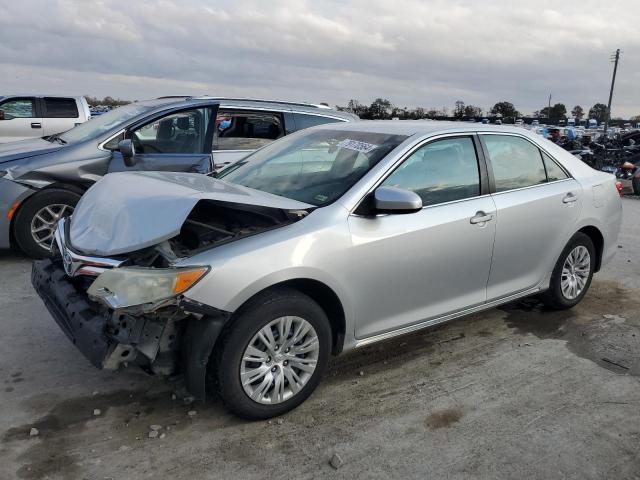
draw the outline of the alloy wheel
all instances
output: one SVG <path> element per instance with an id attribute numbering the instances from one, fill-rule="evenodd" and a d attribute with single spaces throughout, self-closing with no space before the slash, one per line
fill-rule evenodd
<path id="1" fill-rule="evenodd" d="M 562 267 L 561 288 L 563 295 L 569 300 L 575 300 L 584 290 L 589 278 L 591 267 L 591 259 L 589 251 L 585 246 L 579 245 L 572 250 L 568 255 Z"/>
<path id="2" fill-rule="evenodd" d="M 249 342 L 242 357 L 240 369 L 240 380 L 245 393 L 254 401 L 261 404 L 278 404 L 290 399 L 303 389 L 312 376 L 316 368 L 320 347 L 318 336 L 313 326 L 305 319 L 295 316 L 284 316 L 271 321 L 257 332 Z"/>
<path id="3" fill-rule="evenodd" d="M 58 222 L 60 219 L 69 215 L 73 212 L 74 208 L 72 206 L 64 204 L 52 204 L 44 207 L 37 212 L 32 218 L 30 227 L 33 240 L 44 250 L 49 250 L 50 245 Z"/>

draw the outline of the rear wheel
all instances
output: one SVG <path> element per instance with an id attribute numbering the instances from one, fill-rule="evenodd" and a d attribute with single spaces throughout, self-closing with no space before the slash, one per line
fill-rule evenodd
<path id="1" fill-rule="evenodd" d="M 549 290 L 542 295 L 542 301 L 548 306 L 558 309 L 568 309 L 579 303 L 586 293 L 591 283 L 594 271 L 596 257 L 593 242 L 586 234 L 578 232 L 570 240 L 557 261 L 552 274 Z"/>
<path id="2" fill-rule="evenodd" d="M 331 330 L 325 313 L 312 299 L 295 290 L 278 289 L 256 297 L 233 323 L 223 338 L 219 355 L 216 360 L 218 392 L 228 408 L 237 415 L 249 419 L 265 419 L 282 414 L 296 407 L 309 397 L 317 386 L 326 367 L 331 349 Z"/>
<path id="3" fill-rule="evenodd" d="M 64 189 L 52 188 L 41 191 L 29 198 L 17 212 L 14 223 L 14 237 L 19 248 L 27 255 L 33 258 L 43 258 L 50 255 L 50 247 L 58 220 L 71 214 L 80 198 L 80 194 Z"/>

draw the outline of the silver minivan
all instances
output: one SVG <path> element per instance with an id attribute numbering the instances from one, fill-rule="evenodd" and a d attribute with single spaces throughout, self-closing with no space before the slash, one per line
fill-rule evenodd
<path id="1" fill-rule="evenodd" d="M 593 275 L 615 254 L 622 213 L 614 176 L 593 169 L 552 143 L 521 128 L 457 123 L 383 121 L 334 124 L 306 130 L 273 142 L 215 176 L 162 172 L 137 172 L 109 174 L 88 190 L 69 219 L 58 222 L 54 258 L 34 262 L 32 281 L 55 320 L 80 351 L 98 368 L 114 369 L 133 363 L 161 376 L 183 371 L 187 388 L 200 399 L 217 392 L 231 411 L 246 418 L 266 418 L 286 412 L 303 402 L 317 386 L 330 355 L 394 337 L 534 294 L 551 308 L 570 309 L 586 295 Z"/>

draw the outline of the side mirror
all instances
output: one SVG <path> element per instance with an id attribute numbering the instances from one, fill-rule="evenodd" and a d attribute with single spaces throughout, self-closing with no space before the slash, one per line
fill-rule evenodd
<path id="1" fill-rule="evenodd" d="M 130 167 L 134 166 L 136 162 L 135 159 L 135 148 L 133 144 L 131 139 L 123 139 L 118 144 L 118 149 L 123 157 L 123 160 L 126 166 Z"/>
<path id="2" fill-rule="evenodd" d="M 0 110 L 0 120 L 5 120 L 5 114 L 4 110 Z"/>
<path id="3" fill-rule="evenodd" d="M 421 197 L 412 191 L 392 186 L 381 186 L 376 189 L 374 193 L 374 206 L 377 211 L 387 213 L 412 213 L 420 210 L 423 206 Z"/>

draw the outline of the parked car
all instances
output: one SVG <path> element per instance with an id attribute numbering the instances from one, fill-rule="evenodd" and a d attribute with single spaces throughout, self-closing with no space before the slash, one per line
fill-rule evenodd
<path id="1" fill-rule="evenodd" d="M 177 171 L 207 173 L 242 158 L 254 150 L 294 131 L 325 123 L 351 121 L 359 118 L 352 114 L 306 104 L 240 99 L 174 97 L 135 103 L 115 109 L 62 134 L 20 142 L 0 145 L 0 248 L 7 248 L 13 242 L 31 257 L 38 258 L 48 253 L 56 221 L 72 212 L 83 192 L 93 183 L 109 172 L 141 170 Z"/>
<path id="2" fill-rule="evenodd" d="M 0 96 L 0 143 L 10 142 L 53 135 L 66 131 L 92 118 L 85 97 L 74 97 L 23 95 L 25 96 Z"/>
<path id="3" fill-rule="evenodd" d="M 381 121 L 325 125 L 282 138 L 222 171 L 217 178 L 189 173 L 129 172 L 108 174 L 85 193 L 71 217 L 58 221 L 54 258 L 33 262 L 32 284 L 59 325 L 78 348 L 96 367 L 112 369 L 139 363 L 147 371 L 169 376 L 181 368 L 189 391 L 200 399 L 217 391 L 230 410 L 243 417 L 257 419 L 282 414 L 303 402 L 317 386 L 330 356 L 538 293 L 547 305 L 560 309 L 572 308 L 585 296 L 593 275 L 616 253 L 622 205 L 612 176 L 592 169 L 569 153 L 522 128 L 458 123 Z"/>

